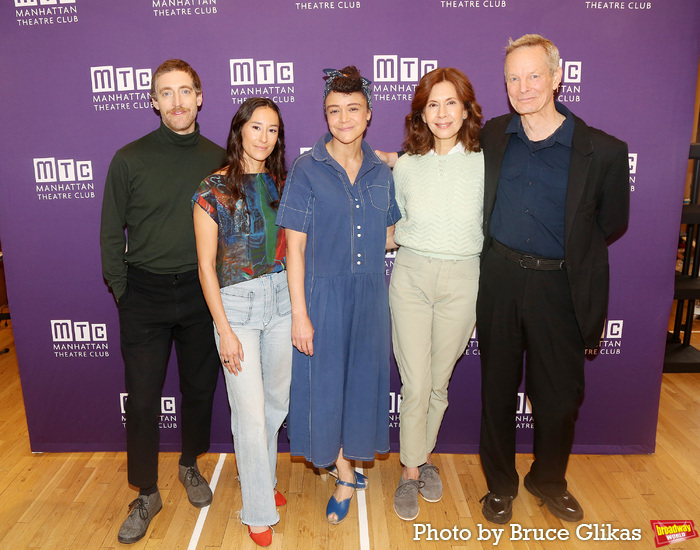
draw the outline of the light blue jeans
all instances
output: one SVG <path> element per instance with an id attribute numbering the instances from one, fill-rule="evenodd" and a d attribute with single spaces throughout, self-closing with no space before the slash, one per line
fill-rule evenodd
<path id="1" fill-rule="evenodd" d="M 235 376 L 223 368 L 231 412 L 231 425 L 243 504 L 241 523 L 252 526 L 264 526 L 276 524 L 280 519 L 273 499 L 276 483 L 277 443 L 279 431 L 288 411 L 292 356 L 291 329 L 291 306 L 286 275 L 283 271 L 222 288 L 221 293 L 223 305 L 231 327 L 241 343 L 244 356 L 242 371 Z M 215 330 L 216 343 L 219 347 L 219 337 Z"/>

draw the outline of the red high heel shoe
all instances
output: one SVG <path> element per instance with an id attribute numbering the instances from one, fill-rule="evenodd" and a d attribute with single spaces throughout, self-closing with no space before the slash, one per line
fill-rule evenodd
<path id="1" fill-rule="evenodd" d="M 282 493 L 281 493 L 275 489 L 274 492 L 274 498 L 275 504 L 277 507 L 284 506 L 287 502 L 287 500 Z"/>
<path id="2" fill-rule="evenodd" d="M 250 538 L 252 539 L 255 544 L 262 547 L 266 547 L 271 545 L 273 536 L 275 531 L 270 527 L 265 531 L 258 533 L 252 532 L 251 527 L 247 525 Z"/>

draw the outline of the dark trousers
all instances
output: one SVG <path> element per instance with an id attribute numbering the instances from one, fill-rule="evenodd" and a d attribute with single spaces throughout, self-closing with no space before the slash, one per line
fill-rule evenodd
<path id="1" fill-rule="evenodd" d="M 525 359 L 526 393 L 530 399 L 534 421 L 534 461 L 530 471 L 531 479 L 542 493 L 557 496 L 567 489 L 565 474 L 574 436 L 575 424 L 584 393 L 584 373 L 585 347 L 574 312 L 566 271 L 537 271 L 524 268 L 490 248 L 482 262 L 477 308 L 477 325 L 482 367 L 482 410 L 480 455 L 489 490 L 500 496 L 517 496 L 519 480 L 515 465 L 517 392 L 523 376 L 523 355 Z"/>
<path id="2" fill-rule="evenodd" d="M 173 275 L 159 275 L 129 266 L 126 291 L 119 301 L 121 347 L 125 365 L 126 389 L 128 395 L 125 406 L 126 416 L 128 477 L 130 484 L 140 488 L 147 488 L 156 483 L 158 478 L 159 422 L 161 411 L 161 395 L 173 339 L 176 350 L 182 399 L 180 418 L 183 456 L 196 456 L 208 450 L 210 443 L 211 422 L 213 401 L 220 365 L 214 339 L 213 324 L 200 287 L 197 271 Z"/>

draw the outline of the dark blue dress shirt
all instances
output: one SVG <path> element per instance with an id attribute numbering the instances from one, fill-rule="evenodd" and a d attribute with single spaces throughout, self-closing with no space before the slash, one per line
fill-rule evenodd
<path id="1" fill-rule="evenodd" d="M 523 128 L 520 115 L 515 114 L 505 131 L 510 137 L 501 168 L 495 205 L 491 220 L 491 236 L 509 248 L 547 258 L 564 259 L 564 216 L 574 122 L 573 115 L 564 105 L 555 102 L 556 110 L 566 117 L 560 127 L 545 140 L 532 142 L 527 136 Z"/>

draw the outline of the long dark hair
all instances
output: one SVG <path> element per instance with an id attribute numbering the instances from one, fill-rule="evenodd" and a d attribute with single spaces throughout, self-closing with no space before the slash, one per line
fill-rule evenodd
<path id="1" fill-rule="evenodd" d="M 245 100 L 240 106 L 233 118 L 227 140 L 226 157 L 226 163 L 224 167 L 224 181 L 230 193 L 230 199 L 229 208 L 233 211 L 238 200 L 243 199 L 245 209 L 245 193 L 243 181 L 245 172 L 244 153 L 241 134 L 243 126 L 250 120 L 257 108 L 266 107 L 275 111 L 279 119 L 278 138 L 275 147 L 265 162 L 265 168 L 274 180 L 280 198 L 286 176 L 285 157 L 284 126 L 279 108 L 270 98 L 254 97 Z M 278 204 L 279 200 L 272 204 Z"/>
<path id="2" fill-rule="evenodd" d="M 408 154 L 426 154 L 434 145 L 434 137 L 428 126 L 422 119 L 422 114 L 428 101 L 432 89 L 436 84 L 446 81 L 454 85 L 459 99 L 463 102 L 467 115 L 458 133 L 457 140 L 463 144 L 468 151 L 480 152 L 479 133 L 482 123 L 482 114 L 480 105 L 477 103 L 472 85 L 464 73 L 455 68 L 448 67 L 436 69 L 424 75 L 415 90 L 411 106 L 411 111 L 405 118 L 405 127 L 406 137 L 402 147 Z"/>

